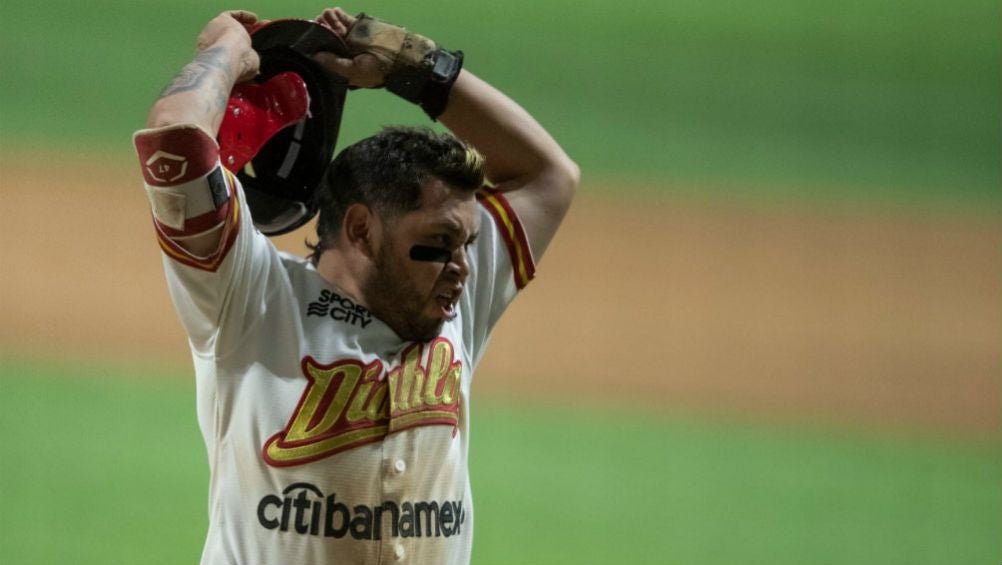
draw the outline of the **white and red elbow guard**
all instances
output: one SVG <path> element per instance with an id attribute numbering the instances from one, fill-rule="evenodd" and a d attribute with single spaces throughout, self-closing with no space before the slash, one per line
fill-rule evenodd
<path id="1" fill-rule="evenodd" d="M 133 140 L 139 156 L 142 172 L 154 219 L 161 233 L 171 239 L 181 239 L 204 233 L 224 226 L 230 214 L 234 183 L 229 173 L 220 166 L 218 145 L 205 131 L 194 125 L 178 125 L 138 131 Z"/>

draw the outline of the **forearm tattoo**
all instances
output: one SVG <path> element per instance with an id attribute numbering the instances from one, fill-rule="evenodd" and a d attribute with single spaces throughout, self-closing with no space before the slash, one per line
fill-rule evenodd
<path id="1" fill-rule="evenodd" d="M 207 49 L 198 54 L 194 60 L 183 68 L 165 87 L 159 94 L 159 99 L 183 92 L 204 88 L 209 103 L 214 100 L 216 109 L 225 109 L 229 94 L 222 86 L 231 84 L 231 70 L 227 60 L 226 48 L 216 46 Z"/>

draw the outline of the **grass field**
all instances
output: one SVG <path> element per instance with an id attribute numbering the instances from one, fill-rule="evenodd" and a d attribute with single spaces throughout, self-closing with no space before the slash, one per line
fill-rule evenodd
<path id="1" fill-rule="evenodd" d="M 1002 447 L 996 442 L 962 441 L 817 428 L 782 428 L 747 420 L 711 421 L 692 415 L 662 415 L 620 407 L 596 412 L 585 406 L 525 405 L 523 399 L 479 398 L 473 414 L 472 475 L 476 493 L 477 529 L 475 564 L 534 563 L 563 564 L 660 563 L 823 564 L 827 563 L 936 564 L 996 563 L 1002 555 L 1002 484 Z M 207 465 L 194 417 L 193 387 L 189 379 L 126 366 L 8 361 L 0 363 L 0 423 L 7 434 L 4 457 L 0 461 L 0 496 L 9 510 L 0 514 L 0 563 L 142 564 L 194 562 L 200 553 L 206 522 Z"/>

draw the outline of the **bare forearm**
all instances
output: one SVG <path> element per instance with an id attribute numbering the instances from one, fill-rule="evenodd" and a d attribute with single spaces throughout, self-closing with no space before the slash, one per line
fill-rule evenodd
<path id="1" fill-rule="evenodd" d="M 240 68 L 240 59 L 225 42 L 208 47 L 200 53 L 173 78 L 161 92 L 148 117 L 147 127 L 152 128 L 185 123 L 197 125 L 213 136 L 217 133 L 225 111 L 229 94 L 233 87 Z"/>
<path id="2" fill-rule="evenodd" d="M 450 96 L 448 105 L 439 120 L 459 137 L 470 143 L 483 153 L 487 159 L 488 176 L 496 185 L 513 181 L 520 186 L 531 178 L 546 174 L 564 175 L 576 183 L 577 167 L 547 131 L 524 109 L 501 92 L 464 69 L 457 79 Z"/>

